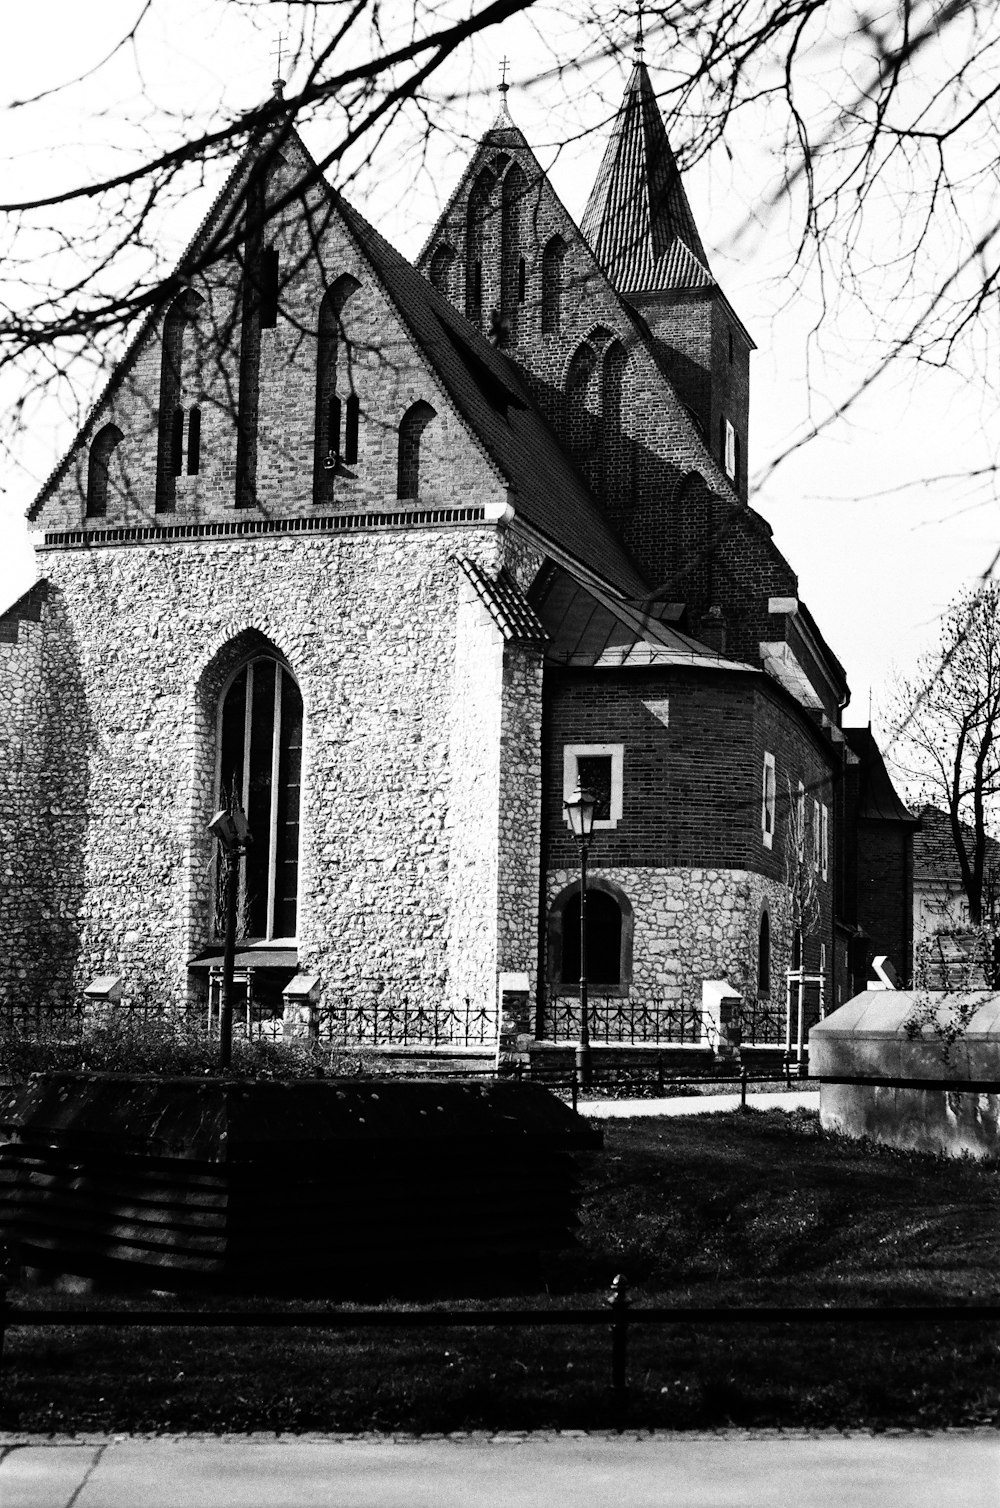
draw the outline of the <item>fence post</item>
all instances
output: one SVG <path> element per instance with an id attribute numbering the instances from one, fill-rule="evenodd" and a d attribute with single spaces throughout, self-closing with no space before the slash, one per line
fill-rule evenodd
<path id="1" fill-rule="evenodd" d="M 14 1309 L 9 1300 L 9 1279 L 6 1262 L 3 1263 L 4 1270 L 0 1270 L 0 1384 L 2 1384 L 5 1336 L 9 1318 Z"/>
<path id="2" fill-rule="evenodd" d="M 745 1066 L 741 1068 L 741 1074 L 740 1078 L 741 1084 L 741 1110 L 745 1111 L 747 1108 L 747 1092 L 748 1072 Z"/>
<path id="3" fill-rule="evenodd" d="M 627 1348 L 630 1301 L 627 1295 L 627 1281 L 623 1274 L 617 1274 L 612 1281 L 609 1305 L 612 1315 L 611 1331 L 612 1339 L 612 1385 L 616 1407 L 620 1408 L 624 1403 L 627 1385 Z"/>

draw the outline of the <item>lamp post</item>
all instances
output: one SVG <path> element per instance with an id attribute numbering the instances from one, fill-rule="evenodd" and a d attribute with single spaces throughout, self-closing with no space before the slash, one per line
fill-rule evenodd
<path id="1" fill-rule="evenodd" d="M 248 823 L 234 789 L 230 796 L 228 807 L 217 813 L 207 827 L 221 844 L 225 859 L 225 925 L 222 986 L 220 1009 L 220 1068 L 224 1071 L 230 1067 L 232 1048 L 232 1003 L 240 858 L 245 852 L 251 836 Z"/>
<path id="2" fill-rule="evenodd" d="M 578 786 L 572 797 L 564 803 L 564 811 L 579 846 L 581 874 L 580 885 L 580 1031 L 575 1056 L 576 1076 L 579 1086 L 590 1085 L 592 1072 L 589 1025 L 589 1012 L 586 958 L 586 917 L 588 845 L 592 836 L 596 806 L 594 794 Z"/>

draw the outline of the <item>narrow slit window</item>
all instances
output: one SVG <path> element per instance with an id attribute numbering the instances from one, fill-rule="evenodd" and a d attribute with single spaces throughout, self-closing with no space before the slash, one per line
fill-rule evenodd
<path id="1" fill-rule="evenodd" d="M 279 254 L 276 248 L 266 247 L 262 250 L 260 264 L 260 324 L 262 328 L 275 328 L 277 323 L 279 299 Z"/>
<path id="2" fill-rule="evenodd" d="M 526 294 L 526 267 L 524 258 L 520 257 L 518 265 L 518 302 L 522 304 L 525 302 Z"/>
<path id="3" fill-rule="evenodd" d="M 341 418 L 342 412 L 340 396 L 335 395 L 330 398 L 328 424 L 328 446 L 329 454 L 336 458 L 341 456 Z"/>
<path id="4" fill-rule="evenodd" d="M 187 470 L 188 475 L 197 475 L 200 470 L 201 446 L 201 408 L 196 406 L 190 409 L 188 425 Z"/>
<path id="5" fill-rule="evenodd" d="M 170 465 L 171 474 L 176 477 L 182 473 L 183 465 L 184 411 L 182 407 L 176 407 L 173 412 L 171 434 Z"/>
<path id="6" fill-rule="evenodd" d="M 347 397 L 344 445 L 344 459 L 347 464 L 355 464 L 358 459 L 359 419 L 359 400 L 356 394 L 352 393 Z"/>

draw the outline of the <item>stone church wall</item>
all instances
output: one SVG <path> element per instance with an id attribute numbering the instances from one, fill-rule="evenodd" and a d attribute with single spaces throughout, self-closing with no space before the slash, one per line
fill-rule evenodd
<path id="1" fill-rule="evenodd" d="M 702 980 L 726 978 L 744 999 L 755 998 L 760 911 L 765 908 L 776 918 L 788 911 L 785 886 L 746 869 L 605 867 L 595 862 L 590 872 L 593 880 L 608 880 L 628 897 L 634 918 L 631 984 L 626 997 L 637 1003 L 669 1010 L 700 1008 Z M 772 931 L 771 976 L 777 993 L 789 961 L 788 928 Z M 579 882 L 579 869 L 552 870 L 545 879 L 549 906 L 566 887 Z M 594 1008 L 600 1011 L 601 987 L 593 985 Z M 558 990 L 572 995 L 574 985 L 557 986 Z"/>
<path id="2" fill-rule="evenodd" d="M 79 648 L 60 596 L 41 581 L 0 617 L 0 1009 L 18 1014 L 41 1005 L 58 1008 L 72 998 L 72 978 L 80 943 L 79 908 L 85 880 L 85 841 L 90 757 L 94 734 L 88 708 L 80 689 Z"/>
<path id="3" fill-rule="evenodd" d="M 487 527 L 214 541 L 44 552 L 51 583 L 46 619 L 2 652 L 13 664 L 10 727 L 20 718 L 27 789 L 15 875 L 23 885 L 4 888 L 13 950 L 38 961 L 46 926 L 64 939 L 47 952 L 61 989 L 79 989 L 98 973 L 121 974 L 127 998 L 181 1002 L 189 990 L 187 959 L 210 941 L 212 845 L 205 828 L 215 801 L 216 712 L 220 690 L 242 655 L 264 648 L 284 656 L 302 691 L 305 716 L 299 904 L 299 964 L 322 977 L 328 995 L 369 981 L 433 998 L 483 992 L 494 1003 L 497 952 L 498 738 L 502 716 L 510 729 L 531 721 L 538 688 L 531 674 L 509 676 L 508 706 L 470 720 L 462 750 L 477 745 L 476 757 L 457 758 L 456 731 L 473 667 L 456 676 L 456 657 L 479 651 L 471 639 L 463 648 L 455 553 L 473 556 L 488 571 L 498 565 L 498 531 Z M 503 935 L 528 936 L 536 921 L 537 827 L 527 843 L 528 802 L 515 824 L 528 917 L 504 916 Z M 462 907 L 477 925 L 458 942 L 449 928 L 449 891 L 462 856 Z M 493 654 L 493 682 L 506 678 L 501 644 Z M 36 917 L 31 934 L 18 931 L 21 901 L 24 916 Z M 24 980 L 25 994 L 38 995 L 38 980 Z"/>

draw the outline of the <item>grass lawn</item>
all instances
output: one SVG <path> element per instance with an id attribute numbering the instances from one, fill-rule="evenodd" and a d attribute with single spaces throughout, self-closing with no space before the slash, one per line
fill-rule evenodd
<path id="1" fill-rule="evenodd" d="M 1000 1422 L 1000 1325 L 967 1322 L 905 1326 L 633 1327 L 629 1344 L 629 1388 L 623 1414 L 616 1411 L 610 1387 L 608 1330 L 564 1327 L 318 1331 L 16 1329 L 7 1336 L 0 1401 L 0 1427 L 10 1430 L 336 1430 L 644 1426 L 688 1428 L 726 1425 L 914 1426 Z M 581 1229 L 577 1249 L 545 1258 L 540 1280 L 512 1273 L 507 1293 L 462 1300 L 461 1307 L 592 1306 L 604 1296 L 614 1273 L 627 1275 L 634 1305 L 1000 1303 L 1000 1168 L 894 1152 L 827 1137 L 812 1112 L 755 1111 L 741 1114 L 604 1123 L 605 1151 L 582 1158 Z M 54 1302 L 50 1290 L 15 1292 L 18 1305 Z M 119 1306 L 127 1300 L 106 1296 L 87 1301 Z"/>

